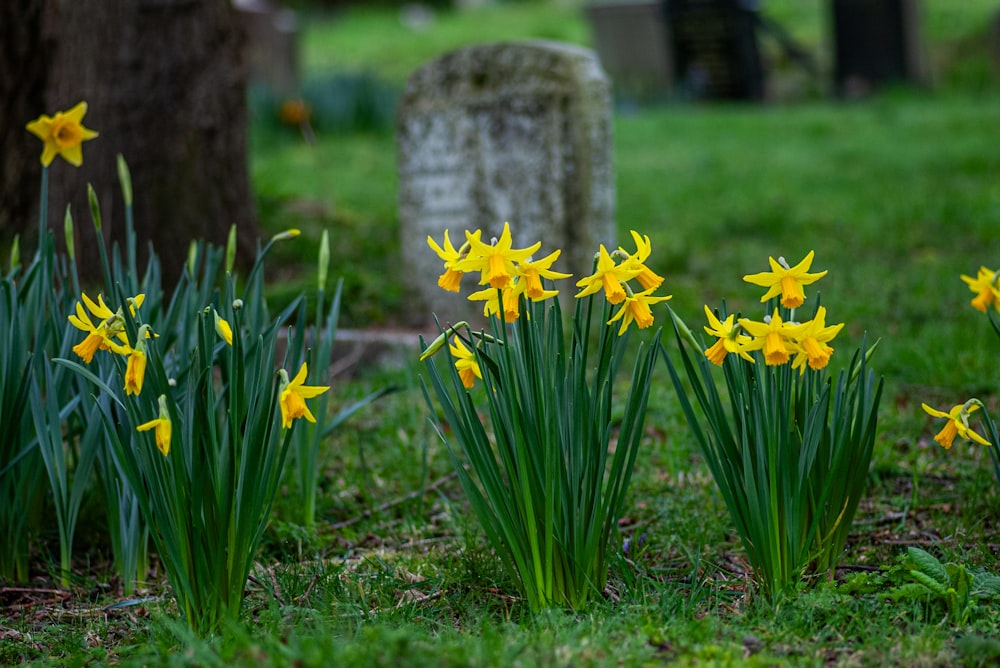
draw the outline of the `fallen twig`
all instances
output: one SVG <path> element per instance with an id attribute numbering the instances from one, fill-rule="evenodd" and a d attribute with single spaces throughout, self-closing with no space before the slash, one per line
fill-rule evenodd
<path id="1" fill-rule="evenodd" d="M 308 598 L 319 579 L 319 574 L 314 574 L 310 583 L 307 587 L 304 593 L 300 596 L 293 599 L 297 603 L 301 604 L 305 602 Z"/>

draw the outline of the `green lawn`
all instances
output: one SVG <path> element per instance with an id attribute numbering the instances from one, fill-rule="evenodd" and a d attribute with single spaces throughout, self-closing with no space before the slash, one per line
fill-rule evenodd
<path id="1" fill-rule="evenodd" d="M 402 388 L 351 419 L 327 445 L 317 536 L 294 524 L 293 493 L 279 496 L 240 625 L 213 639 L 197 640 L 178 627 L 165 581 L 155 582 L 146 601 L 112 610 L 101 608 L 121 601 L 117 582 L 108 580 L 107 546 L 80 544 L 74 590 L 60 594 L 45 573 L 57 563 L 43 549 L 37 557 L 34 594 L 0 586 L 0 664 L 393 666 L 818 665 L 994 665 L 1000 658 L 1000 605 L 977 604 L 968 623 L 955 623 L 942 602 L 913 594 L 903 560 L 908 546 L 920 546 L 951 563 L 1000 575 L 1000 488 L 983 448 L 959 444 L 947 452 L 932 440 L 935 427 L 919 408 L 923 400 L 942 408 L 979 395 L 997 416 L 998 340 L 958 275 L 1000 265 L 1000 86 L 982 65 L 983 38 L 994 0 L 926 0 L 925 20 L 939 85 L 931 91 L 896 90 L 855 104 L 812 98 L 782 104 L 650 107 L 616 114 L 614 127 L 618 233 L 623 240 L 633 228 L 652 237 L 651 266 L 664 276 L 674 309 L 697 331 L 705 303 L 754 312 L 756 291 L 741 276 L 766 270 L 768 255 L 793 262 L 815 249 L 814 270 L 830 270 L 819 286 L 831 322 L 847 322 L 836 348 L 847 352 L 866 335 L 882 340 L 870 364 L 887 378 L 873 467 L 841 571 L 775 609 L 752 597 L 745 556 L 661 366 L 621 531 L 632 547 L 615 560 L 606 597 L 587 612 L 531 615 L 497 567 L 453 477 L 445 450 L 427 422 L 417 364 L 368 368 L 334 385 L 334 405 L 344 405 L 388 384 Z M 318 130 L 315 144 L 265 121 L 254 129 L 251 166 L 264 228 L 270 233 L 295 225 L 312 241 L 327 227 L 334 241 L 332 275 L 345 278 L 343 321 L 352 328 L 397 326 L 413 321 L 406 286 L 425 278 L 399 275 L 400 245 L 425 241 L 400 239 L 396 208 L 395 148 L 390 126 L 357 132 Z M 390 10 L 356 9 L 333 20 L 311 13 L 304 22 L 303 61 L 310 77 L 334 77 L 358 71 L 397 89 L 412 69 L 450 48 L 486 39 L 541 37 L 586 44 L 590 37 L 577 2 L 520 2 L 441 15 L 425 33 L 406 30 Z M 275 301 L 313 283 L 312 246 L 299 240 L 274 249 Z M 764 5 L 809 45 L 822 41 L 825 1 L 772 0 Z M 78 543 L 98 533 L 102 509 L 84 507 Z M 43 543 L 57 552 L 54 528 Z"/>

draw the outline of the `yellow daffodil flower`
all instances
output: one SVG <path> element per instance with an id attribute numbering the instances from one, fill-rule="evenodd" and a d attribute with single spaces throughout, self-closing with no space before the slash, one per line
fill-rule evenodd
<path id="1" fill-rule="evenodd" d="M 555 290 L 548 291 L 544 289 L 541 279 L 546 278 L 555 280 L 569 278 L 571 274 L 557 272 L 549 268 L 562 252 L 558 249 L 541 259 L 536 261 L 525 260 L 519 263 L 519 272 L 524 282 L 526 296 L 534 301 L 538 301 L 555 295 L 559 292 Z"/>
<path id="2" fill-rule="evenodd" d="M 215 328 L 217 333 L 228 345 L 232 346 L 233 336 L 231 325 L 226 320 L 219 316 L 217 312 L 213 310 L 214 322 Z"/>
<path id="3" fill-rule="evenodd" d="M 835 337 L 843 327 L 843 323 L 830 326 L 825 326 L 826 309 L 820 305 L 814 319 L 796 326 L 790 326 L 787 331 L 788 336 L 796 343 L 796 354 L 792 364 L 792 369 L 799 369 L 804 373 L 807 361 L 809 367 L 817 371 L 827 366 L 834 349 L 826 344 Z"/>
<path id="4" fill-rule="evenodd" d="M 971 300 L 971 306 L 985 313 L 990 305 L 996 307 L 1000 306 L 1000 290 L 997 285 L 998 273 L 983 266 L 979 269 L 976 279 L 962 274 L 961 278 L 977 296 Z"/>
<path id="5" fill-rule="evenodd" d="M 618 312 L 607 322 L 608 326 L 619 319 L 623 322 L 618 332 L 619 336 L 623 335 L 629 325 L 634 320 L 640 329 L 649 327 L 653 323 L 654 319 L 650 309 L 650 305 L 671 299 L 672 295 L 655 297 L 651 294 L 655 288 L 651 288 L 642 292 L 626 295 L 624 302 Z"/>
<path id="6" fill-rule="evenodd" d="M 108 320 L 113 318 L 118 314 L 110 309 L 105 303 L 101 294 L 98 295 L 98 300 L 96 303 L 85 293 L 81 293 L 81 299 L 92 315 L 100 320 Z M 139 294 L 128 300 L 130 315 L 135 316 L 137 308 L 141 307 L 144 302 L 145 294 Z M 78 301 L 76 307 L 77 317 L 81 320 L 85 319 L 88 323 L 90 321 L 82 311 L 82 307 Z M 74 315 L 69 316 L 70 322 L 80 329 L 86 329 L 79 324 L 74 319 Z M 122 320 L 120 332 L 124 332 L 124 323 Z"/>
<path id="7" fill-rule="evenodd" d="M 575 297 L 580 298 L 596 293 L 603 288 L 608 302 L 612 304 L 621 303 L 627 295 L 623 284 L 642 273 L 642 268 L 623 263 L 617 266 L 603 244 L 599 248 L 597 264 L 595 273 L 576 282 L 576 286 L 583 288 Z"/>
<path id="8" fill-rule="evenodd" d="M 146 347 L 146 339 L 149 335 L 150 325 L 143 324 L 137 332 L 137 340 L 134 348 L 130 349 L 125 376 L 125 384 L 124 389 L 127 395 L 137 395 L 141 393 L 143 384 L 147 360 Z"/>
<path id="9" fill-rule="evenodd" d="M 44 146 L 40 160 L 43 167 L 48 167 L 57 155 L 61 155 L 71 165 L 78 167 L 82 164 L 82 142 L 97 137 L 98 133 L 83 126 L 82 121 L 87 109 L 87 102 L 81 102 L 66 112 L 57 112 L 52 118 L 44 114 L 27 124 L 26 129 L 43 141 Z"/>
<path id="10" fill-rule="evenodd" d="M 763 349 L 766 364 L 770 366 L 786 364 L 790 358 L 788 331 L 789 325 L 782 320 L 776 307 L 769 321 L 757 322 L 746 319 L 740 319 L 739 323 L 743 328 L 753 339 L 745 346 L 744 350 L 749 351 Z"/>
<path id="11" fill-rule="evenodd" d="M 154 419 L 140 425 L 136 427 L 138 432 L 143 432 L 151 429 L 155 429 L 154 435 L 157 447 L 163 456 L 168 456 L 171 447 L 172 427 L 169 411 L 167 407 L 165 395 L 160 395 L 159 400 L 159 416 Z"/>
<path id="12" fill-rule="evenodd" d="M 453 338 L 453 342 L 449 347 L 450 352 L 455 359 L 455 366 L 463 385 L 467 389 L 472 389 L 476 378 L 482 379 L 481 371 L 476 359 L 474 352 L 466 347 L 457 336 Z"/>
<path id="13" fill-rule="evenodd" d="M 117 343 L 112 337 L 119 337 L 124 338 L 124 324 L 118 316 L 114 315 L 102 321 L 96 327 L 79 302 L 76 303 L 76 315 L 70 315 L 68 320 L 77 328 L 88 333 L 84 340 L 77 344 L 71 349 L 87 364 L 91 363 L 94 355 L 98 350 L 112 350 L 117 353 L 126 355 L 130 353 L 128 346 Z"/>
<path id="14" fill-rule="evenodd" d="M 520 317 L 519 302 L 519 295 L 524 292 L 524 284 L 519 276 L 504 289 L 499 291 L 494 288 L 487 288 L 470 294 L 468 298 L 471 301 L 484 301 L 484 316 L 489 317 L 495 314 L 503 313 L 504 321 L 508 323 L 516 321 Z M 557 291 L 550 291 L 547 296 L 551 296 Z"/>
<path id="15" fill-rule="evenodd" d="M 145 351 L 141 351 L 136 349 L 129 355 L 126 369 L 124 391 L 128 394 L 136 395 L 140 394 L 143 384 L 147 358 Z"/>
<path id="16" fill-rule="evenodd" d="M 725 321 L 720 321 L 707 305 L 704 307 L 709 325 L 704 327 L 706 333 L 719 338 L 714 345 L 704 351 L 706 356 L 712 364 L 721 365 L 727 354 L 734 353 L 754 364 L 754 358 L 745 351 L 746 345 L 752 341 L 751 337 L 745 335 L 735 321 L 736 314 L 729 314 Z"/>
<path id="17" fill-rule="evenodd" d="M 481 271 L 480 284 L 502 289 L 508 285 L 518 273 L 515 262 L 521 263 L 541 247 L 540 241 L 525 249 L 513 249 L 509 225 L 506 221 L 501 235 L 492 246 L 484 243 L 476 236 L 466 231 L 467 242 L 470 246 L 469 254 L 455 264 L 454 268 L 460 272 Z"/>
<path id="18" fill-rule="evenodd" d="M 462 257 L 462 251 L 468 248 L 468 241 L 459 249 L 455 248 L 449 238 L 448 230 L 445 230 L 443 248 L 434 241 L 432 237 L 427 237 L 428 244 L 444 262 L 445 272 L 438 278 L 438 286 L 448 291 L 459 292 L 463 271 L 454 267 Z M 482 232 L 478 230 L 471 236 L 478 241 Z"/>
<path id="19" fill-rule="evenodd" d="M 956 405 L 947 413 L 933 408 L 922 402 L 923 411 L 934 417 L 944 418 L 948 420 L 942 429 L 934 436 L 934 440 L 946 449 L 950 449 L 956 436 L 987 446 L 992 445 L 990 441 L 986 439 L 971 429 L 968 423 L 969 415 L 980 408 L 978 400 L 969 400 L 964 404 Z"/>
<path id="20" fill-rule="evenodd" d="M 644 263 L 651 253 L 651 244 L 648 235 L 640 235 L 633 229 L 630 233 L 636 245 L 636 252 L 630 256 L 623 248 L 619 247 L 619 252 L 627 258 L 625 265 L 640 268 L 640 272 L 635 278 L 645 290 L 653 289 L 658 287 L 662 284 L 664 279 L 648 268 Z"/>
<path id="21" fill-rule="evenodd" d="M 742 279 L 752 284 L 769 288 L 760 301 L 763 303 L 780 294 L 781 298 L 781 304 L 787 308 L 796 308 L 804 303 L 805 297 L 803 286 L 810 284 L 826 275 L 827 271 L 812 274 L 807 273 L 813 260 L 814 251 L 810 251 L 804 259 L 794 267 L 789 267 L 783 257 L 776 260 L 772 257 L 768 257 L 772 271 L 746 275 Z"/>
<path id="22" fill-rule="evenodd" d="M 316 423 L 316 419 L 305 403 L 304 399 L 315 397 L 329 390 L 329 386 L 308 386 L 303 384 L 307 374 L 307 366 L 304 362 L 293 380 L 289 381 L 287 373 L 283 368 L 278 371 L 281 379 L 280 388 L 279 405 L 282 417 L 282 427 L 286 429 L 290 427 L 294 419 L 303 417 L 310 422 Z"/>
<path id="23" fill-rule="evenodd" d="M 96 303 L 83 292 L 81 297 L 88 310 L 100 321 L 96 327 L 80 302 L 76 302 L 75 307 L 76 313 L 68 316 L 69 322 L 76 328 L 88 333 L 87 337 L 73 348 L 74 352 L 89 364 L 97 350 L 110 350 L 118 354 L 130 355 L 133 349 L 128 346 L 124 325 L 124 318 L 121 313 L 112 312 L 100 294 Z M 134 316 L 136 308 L 141 306 L 144 300 L 144 295 L 140 294 L 129 300 L 130 311 Z M 147 330 L 146 337 L 151 336 Z"/>

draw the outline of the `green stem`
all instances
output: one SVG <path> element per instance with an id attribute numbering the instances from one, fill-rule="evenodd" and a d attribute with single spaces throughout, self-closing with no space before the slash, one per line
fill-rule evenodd
<path id="1" fill-rule="evenodd" d="M 48 166 L 43 166 L 41 176 L 41 188 L 39 210 L 39 235 L 38 246 L 39 252 L 41 252 L 46 234 L 47 228 L 48 189 L 49 174 L 49 170 Z"/>

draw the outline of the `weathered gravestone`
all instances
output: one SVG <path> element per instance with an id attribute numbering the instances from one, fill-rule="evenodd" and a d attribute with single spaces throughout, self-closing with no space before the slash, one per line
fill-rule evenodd
<path id="1" fill-rule="evenodd" d="M 673 51 L 674 75 L 677 82 L 691 96 L 697 99 L 720 100 L 750 100 L 763 98 L 765 91 L 765 74 L 759 50 L 756 31 L 757 26 L 756 3 L 752 0 L 664 0 Z"/>
<path id="2" fill-rule="evenodd" d="M 857 97 L 865 95 L 886 84 L 897 83 L 922 83 L 926 78 L 922 52 L 920 8 L 919 0 L 831 0 L 835 64 L 834 83 L 836 94 L 845 97 Z"/>
<path id="3" fill-rule="evenodd" d="M 663 0 L 604 0 L 586 5 L 585 11 L 592 29 L 593 41 L 603 69 L 610 77 L 617 97 L 632 100 L 654 99 L 665 96 L 670 90 L 673 78 L 672 49 L 664 15 L 665 7 Z"/>
<path id="4" fill-rule="evenodd" d="M 481 229 L 484 242 L 501 233 L 504 221 L 510 221 L 515 247 L 524 247 L 540 240 L 543 245 L 537 259 L 557 248 L 563 252 L 553 269 L 573 273 L 577 279 L 592 272 L 593 255 L 599 243 L 614 244 L 614 188 L 610 86 L 592 51 L 562 44 L 536 41 L 473 46 L 446 54 L 413 73 L 399 105 L 397 125 L 399 204 L 404 268 L 429 320 L 433 311 L 444 324 L 481 315 L 481 307 L 435 285 L 443 264 L 426 243 L 428 235 L 440 243 L 446 228 L 456 248 L 464 242 L 464 230 Z M 464 277 L 462 296 L 478 289 L 478 275 Z M 575 291 L 568 279 L 562 286 L 563 295 Z"/>

